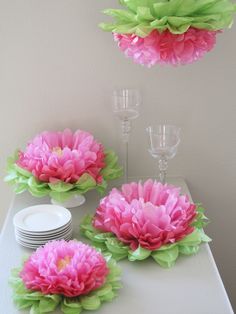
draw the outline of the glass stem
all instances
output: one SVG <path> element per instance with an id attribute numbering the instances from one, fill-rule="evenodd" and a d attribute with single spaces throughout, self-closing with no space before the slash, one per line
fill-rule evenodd
<path id="1" fill-rule="evenodd" d="M 128 149 L 129 137 L 131 130 L 131 122 L 128 120 L 123 120 L 122 123 L 121 128 L 122 126 L 122 138 L 124 145 L 124 152 L 123 156 L 124 164 L 124 182 L 127 183 L 128 181 Z"/>
<path id="2" fill-rule="evenodd" d="M 163 184 L 167 183 L 166 182 L 166 176 L 168 165 L 167 159 L 165 158 L 161 158 L 159 161 L 159 181 Z"/>
<path id="3" fill-rule="evenodd" d="M 128 142 L 125 142 L 124 145 L 124 183 L 127 183 L 128 181 Z"/>

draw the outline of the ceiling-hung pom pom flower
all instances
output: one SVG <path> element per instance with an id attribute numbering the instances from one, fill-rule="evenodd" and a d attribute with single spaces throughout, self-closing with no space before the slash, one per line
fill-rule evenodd
<path id="1" fill-rule="evenodd" d="M 183 65 L 197 61 L 207 53 L 212 50 L 215 44 L 217 32 L 220 32 L 226 28 L 230 28 L 233 23 L 233 16 L 236 11 L 236 4 L 230 0 L 165 0 L 120 0 L 121 9 L 107 9 L 103 12 L 114 19 L 112 22 L 105 23 L 101 23 L 100 26 L 105 31 L 112 32 L 121 50 L 136 63 L 150 67 L 157 64 Z"/>
<path id="2" fill-rule="evenodd" d="M 158 64 L 162 65 L 166 64 L 175 65 L 173 66 L 188 64 L 201 59 L 205 54 L 213 49 L 216 42 L 216 31 L 210 31 L 191 28 L 183 34 L 173 34 L 168 30 L 161 33 L 156 30 L 154 30 L 147 36 L 143 38 L 136 35 L 114 33 L 114 38 L 118 43 L 119 48 L 124 52 L 126 56 L 132 58 L 136 63 L 150 67 Z"/>
<path id="3" fill-rule="evenodd" d="M 93 248 L 80 242 L 74 241 L 67 242 L 63 240 L 48 243 L 43 247 L 38 248 L 25 263 L 20 275 L 27 289 L 41 292 L 46 295 L 49 294 L 58 294 L 70 297 L 74 297 L 88 294 L 89 292 L 97 289 L 103 285 L 109 272 L 106 261 L 102 255 Z"/>

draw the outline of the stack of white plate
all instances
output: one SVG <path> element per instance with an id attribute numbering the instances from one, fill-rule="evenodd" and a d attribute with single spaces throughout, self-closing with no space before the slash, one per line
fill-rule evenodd
<path id="1" fill-rule="evenodd" d="M 34 249 L 52 240 L 58 240 L 63 239 L 67 240 L 71 239 L 72 235 L 72 222 L 71 215 L 70 211 L 63 207 L 49 204 L 42 204 L 44 205 L 39 205 L 28 207 L 18 212 L 14 217 L 13 221 L 15 228 L 15 233 L 16 241 L 20 244 L 26 247 Z"/>

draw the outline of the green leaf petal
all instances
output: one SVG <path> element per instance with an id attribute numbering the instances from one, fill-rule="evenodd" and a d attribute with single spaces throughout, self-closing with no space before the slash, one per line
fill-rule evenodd
<path id="1" fill-rule="evenodd" d="M 105 164 L 106 164 L 105 168 L 102 169 L 101 174 L 105 180 L 110 180 L 115 179 L 121 176 L 122 174 L 122 169 L 118 164 L 118 157 L 114 152 L 110 150 L 106 150 L 105 153 Z M 124 27 L 123 24 L 122 27 Z"/>
<path id="2" fill-rule="evenodd" d="M 79 298 L 64 298 L 63 302 L 61 304 L 61 309 L 63 313 L 68 314 L 77 314 L 81 313 L 82 309 L 83 309 L 81 303 L 79 302 Z"/>
<path id="3" fill-rule="evenodd" d="M 124 257 L 128 255 L 128 251 L 129 249 L 127 245 L 125 245 L 120 241 L 115 238 L 107 238 L 106 242 L 105 242 L 108 249 L 111 253 L 121 257 L 121 256 L 125 256 Z"/>
<path id="4" fill-rule="evenodd" d="M 128 259 L 131 261 L 139 260 L 143 260 L 148 258 L 151 254 L 152 251 L 148 250 L 145 249 L 140 246 L 134 251 L 129 251 Z"/>
<path id="5" fill-rule="evenodd" d="M 67 183 L 60 181 L 56 183 L 49 183 L 48 185 L 52 191 L 55 191 L 60 193 L 61 192 L 65 192 L 69 191 L 73 188 L 73 184 Z"/>
<path id="6" fill-rule="evenodd" d="M 152 255 L 151 255 L 156 262 L 161 266 L 165 268 L 169 268 L 173 266 L 174 265 L 177 258 L 178 258 L 179 250 L 177 246 L 174 246 L 168 250 L 160 251 L 157 250 L 152 252 Z"/>
<path id="7" fill-rule="evenodd" d="M 96 296 L 82 296 L 84 297 L 80 297 L 80 301 L 82 306 L 85 310 L 95 310 L 99 308 L 101 304 L 100 299 Z"/>
<path id="8" fill-rule="evenodd" d="M 46 313 L 51 312 L 55 310 L 59 304 L 61 300 L 61 297 L 58 295 L 47 295 L 49 296 L 45 296 L 45 298 L 42 298 L 39 303 L 39 309 L 40 313 Z"/>
<path id="9" fill-rule="evenodd" d="M 84 173 L 76 183 L 76 188 L 79 189 L 77 190 L 82 192 L 80 193 L 85 193 L 92 189 L 96 187 L 96 181 L 92 176 L 87 173 Z"/>
<path id="10" fill-rule="evenodd" d="M 102 297 L 108 294 L 112 291 L 112 285 L 108 284 L 106 284 L 100 288 L 96 290 L 96 295 L 100 297 Z"/>
<path id="11" fill-rule="evenodd" d="M 199 246 L 179 246 L 179 252 L 182 254 L 187 255 L 191 255 L 196 254 L 199 250 Z"/>
<path id="12" fill-rule="evenodd" d="M 199 245 L 201 242 L 201 232 L 197 229 L 195 229 L 192 233 L 188 235 L 183 239 L 180 241 L 178 243 L 179 246 L 183 245 L 192 246 Z"/>
<path id="13" fill-rule="evenodd" d="M 17 172 L 23 176 L 28 177 L 28 178 L 32 176 L 32 174 L 28 171 L 22 168 L 16 164 L 14 164 L 14 167 Z"/>
<path id="14" fill-rule="evenodd" d="M 96 188 L 99 193 L 102 194 L 104 193 L 107 187 L 107 183 L 104 179 L 102 182 L 102 183 L 97 185 Z"/>
<path id="15" fill-rule="evenodd" d="M 4 181 L 8 183 L 12 181 L 15 181 L 18 177 L 16 172 L 14 171 L 9 171 L 7 176 L 4 177 Z"/>
<path id="16" fill-rule="evenodd" d="M 30 314 L 41 314 L 39 308 L 39 302 L 35 302 L 30 309 Z"/>
<path id="17" fill-rule="evenodd" d="M 14 191 L 16 194 L 20 194 L 27 190 L 28 189 L 28 185 L 26 184 L 17 184 L 14 189 Z"/>
<path id="18" fill-rule="evenodd" d="M 52 191 L 50 192 L 49 193 L 50 197 L 54 200 L 60 203 L 62 203 L 68 199 L 68 198 L 74 194 L 74 192 L 72 191 L 64 192 L 60 192 Z"/>
<path id="19" fill-rule="evenodd" d="M 233 15 L 236 11 L 236 5 L 229 0 L 158 0 L 119 0 L 125 8 L 126 6 L 126 11 L 122 10 L 117 10 L 109 9 L 105 12 L 114 17 L 115 22 L 111 23 L 102 24 L 102 28 L 107 31 L 128 34 L 132 33 L 142 37 L 147 36 L 152 30 L 156 29 L 161 32 L 168 29 L 175 34 L 185 33 L 188 28 L 193 27 L 209 30 L 219 30 L 231 27 L 233 22 Z M 165 19 L 165 23 L 160 25 L 158 20 L 162 20 Z"/>

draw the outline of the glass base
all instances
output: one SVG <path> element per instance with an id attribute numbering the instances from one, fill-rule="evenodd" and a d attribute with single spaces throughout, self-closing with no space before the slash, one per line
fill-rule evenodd
<path id="1" fill-rule="evenodd" d="M 55 200 L 51 199 L 51 202 L 52 204 L 62 206 L 66 208 L 74 208 L 80 206 L 84 204 L 86 200 L 84 196 L 79 194 L 74 194 L 76 195 L 73 195 L 69 198 L 67 199 L 63 202 L 59 202 Z"/>

